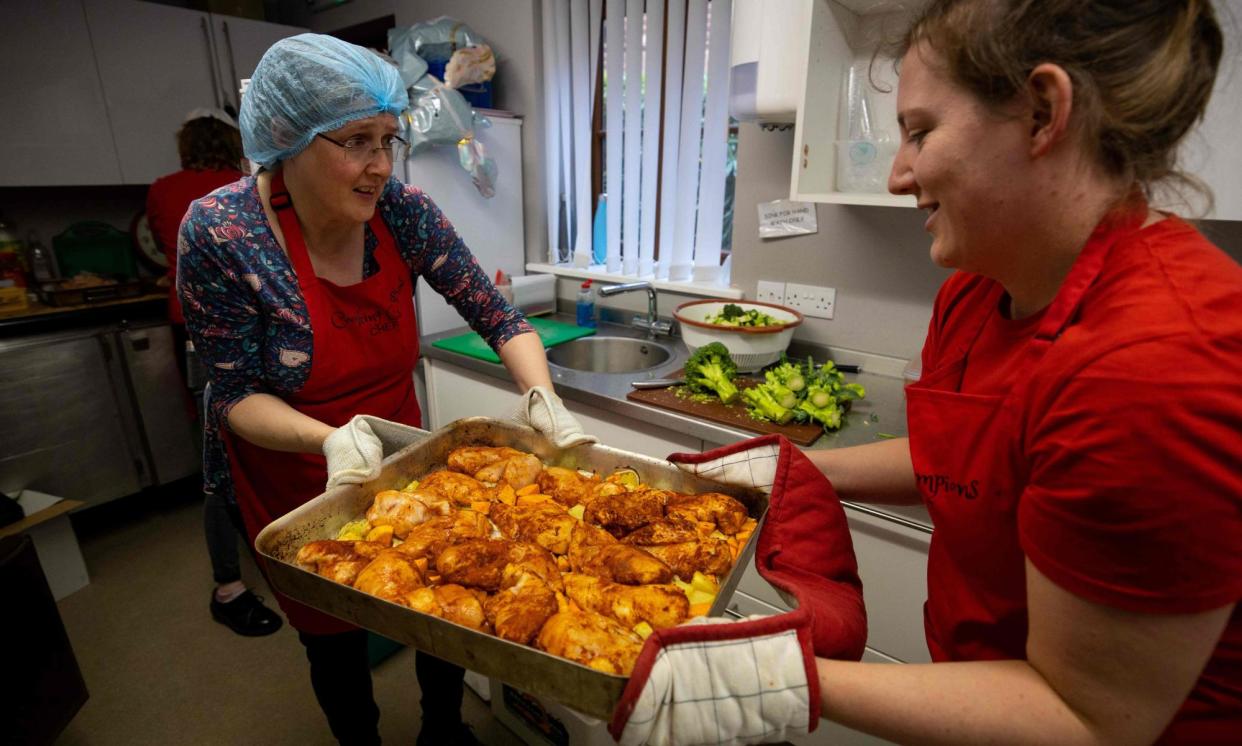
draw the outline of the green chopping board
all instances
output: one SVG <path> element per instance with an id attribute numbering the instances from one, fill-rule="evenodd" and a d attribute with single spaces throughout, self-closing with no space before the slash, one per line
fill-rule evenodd
<path id="1" fill-rule="evenodd" d="M 578 338 L 595 334 L 595 329 L 539 318 L 527 318 L 528 322 L 540 336 L 545 349 Z M 477 333 L 470 332 L 434 342 L 432 346 L 449 351 L 494 363 L 500 363 L 500 358 Z"/>

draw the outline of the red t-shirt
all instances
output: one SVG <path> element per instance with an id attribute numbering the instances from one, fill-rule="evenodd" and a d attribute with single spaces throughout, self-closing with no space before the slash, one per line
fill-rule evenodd
<path id="1" fill-rule="evenodd" d="M 169 297 L 169 317 L 174 323 L 185 324 L 175 287 L 177 238 L 182 220 L 191 202 L 208 194 L 218 188 L 237 180 L 243 176 L 239 170 L 182 170 L 160 178 L 153 182 L 148 192 L 146 210 L 149 225 L 157 243 L 167 258 L 169 266 L 168 277 L 171 282 Z"/>
<path id="2" fill-rule="evenodd" d="M 1242 598 L 1242 268 L 1181 219 L 1167 218 L 1114 245 L 1101 274 L 1084 298 L 1079 313 L 1039 363 L 1022 408 L 1021 451 L 1027 476 L 1014 518 L 1023 553 L 1050 580 L 1082 598 L 1117 608 L 1146 613 L 1196 613 L 1234 604 Z M 923 370 L 933 370 L 977 330 L 981 313 L 990 316 L 970 352 L 962 385 L 962 393 L 997 394 L 1009 391 L 1019 352 L 1035 332 L 1038 317 L 1011 321 L 985 299 L 993 281 L 960 272 L 949 279 L 939 294 L 923 356 Z M 1242 732 L 1242 613 L 1237 606 L 1198 683 L 1161 740 L 1203 743 L 1237 739 Z M 1012 658 L 1024 658 L 1024 648 L 1007 651 Z M 1023 602 L 1024 587 L 1014 587 L 1016 601 Z"/>

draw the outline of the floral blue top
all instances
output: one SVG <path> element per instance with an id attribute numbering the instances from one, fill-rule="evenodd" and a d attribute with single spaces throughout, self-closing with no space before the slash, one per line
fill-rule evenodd
<path id="1" fill-rule="evenodd" d="M 272 235 L 253 177 L 245 177 L 192 203 L 181 228 L 178 243 L 177 289 L 184 309 L 187 329 L 210 380 L 204 444 L 204 491 L 233 498 L 226 450 L 219 435 L 233 405 L 250 394 L 263 393 L 284 397 L 298 392 L 310 374 L 313 336 L 308 313 L 292 264 Z M 446 217 L 423 191 L 390 178 L 377 206 L 411 274 L 411 286 L 420 277 L 445 298 L 494 350 L 517 334 L 533 331 L 522 315 L 499 294 Z M 373 254 L 378 242 L 368 225 L 365 230 L 364 277 L 371 277 L 380 268 Z"/>

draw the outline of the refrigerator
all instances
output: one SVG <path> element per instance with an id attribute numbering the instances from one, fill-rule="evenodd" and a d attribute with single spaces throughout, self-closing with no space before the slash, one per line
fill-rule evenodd
<path id="1" fill-rule="evenodd" d="M 491 158 L 495 159 L 498 173 L 493 198 L 484 198 L 478 193 L 469 174 L 458 164 L 457 148 L 441 146 L 411 157 L 405 163 L 405 182 L 423 189 L 447 217 L 476 258 L 489 278 L 494 278 L 498 269 L 511 276 L 524 275 L 525 261 L 521 145 L 522 118 L 507 116 L 489 116 L 491 127 L 480 129 L 476 135 Z M 465 321 L 440 295 L 423 281 L 416 284 L 416 302 L 420 335 L 425 336 L 465 326 Z"/>

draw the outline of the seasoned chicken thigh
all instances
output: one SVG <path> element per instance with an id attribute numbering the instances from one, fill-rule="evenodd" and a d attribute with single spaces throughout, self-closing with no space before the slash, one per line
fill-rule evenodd
<path id="1" fill-rule="evenodd" d="M 613 583 L 583 574 L 573 573 L 564 576 L 566 595 L 581 607 L 603 614 L 617 620 L 627 627 L 632 628 L 641 622 L 647 622 L 652 628 L 658 629 L 675 626 L 689 618 L 689 602 L 685 593 L 675 585 L 658 585 L 630 586 Z"/>
<path id="2" fill-rule="evenodd" d="M 629 675 L 642 646 L 642 639 L 632 631 L 614 620 L 589 610 L 566 610 L 554 614 L 543 626 L 536 639 L 536 646 L 546 652 L 566 658 L 610 674 Z"/>
<path id="3" fill-rule="evenodd" d="M 536 456 L 506 447 L 465 446 L 453 450 L 447 458 L 448 468 L 471 476 L 481 481 L 495 483 L 507 483 L 516 490 L 534 483 L 543 468 L 542 464 Z"/>
<path id="4" fill-rule="evenodd" d="M 487 621 L 482 601 L 477 594 L 459 585 L 449 584 L 430 588 L 424 587 L 410 594 L 406 599 L 406 603 L 411 609 L 439 617 L 464 626 L 479 630 L 487 630 Z"/>
<path id="5" fill-rule="evenodd" d="M 453 506 L 442 498 L 431 493 L 405 492 L 394 490 L 385 490 L 377 494 L 373 503 L 366 513 L 366 518 L 372 526 L 391 525 L 395 536 L 404 539 L 414 527 L 437 515 L 448 515 Z"/>
<path id="6" fill-rule="evenodd" d="M 459 510 L 447 516 L 437 516 L 413 528 L 400 546 L 395 550 L 412 557 L 424 557 L 433 558 L 450 545 L 471 539 L 486 538 L 491 535 L 492 527 L 486 516 L 470 510 Z"/>
<path id="7" fill-rule="evenodd" d="M 508 571 L 511 577 L 520 571 L 528 572 L 541 578 L 556 590 L 562 586 L 555 560 L 546 550 L 534 545 L 506 540 L 484 539 L 471 539 L 446 548 L 436 556 L 435 565 L 443 581 L 494 592 L 502 587 L 507 568 L 511 565 L 515 568 Z"/>
<path id="8" fill-rule="evenodd" d="M 383 550 L 358 574 L 353 586 L 359 590 L 386 600 L 404 604 L 406 596 L 425 585 L 425 579 L 421 571 L 415 566 L 412 558 L 393 549 Z"/>
<path id="9" fill-rule="evenodd" d="M 485 606 L 487 617 L 497 636 L 504 639 L 528 645 L 545 623 L 559 609 L 555 593 L 541 578 L 529 573 L 522 573 L 511 586 L 502 590 L 489 599 Z"/>
<path id="10" fill-rule="evenodd" d="M 586 504 L 594 495 L 593 490 L 602 483 L 596 475 L 584 476 L 576 470 L 562 467 L 547 467 L 538 476 L 536 481 L 542 493 L 550 495 L 559 503 L 566 506 L 573 506 L 579 504 Z"/>
<path id="11" fill-rule="evenodd" d="M 468 475 L 446 469 L 429 474 L 419 481 L 416 490 L 420 492 L 431 492 L 451 501 L 458 507 L 469 507 L 472 502 L 489 501 L 492 496 L 490 490 L 481 482 Z"/>
<path id="12" fill-rule="evenodd" d="M 600 528 L 579 522 L 572 533 L 567 560 L 574 571 L 629 585 L 638 585 L 670 582 L 674 573 L 666 564 L 638 548 L 618 542 L 612 535 Z"/>
<path id="13" fill-rule="evenodd" d="M 567 552 L 571 533 L 578 521 L 559 504 L 547 502 L 526 506 L 512 506 L 499 502 L 491 506 L 489 516 L 501 533 L 508 538 L 536 544 L 558 555 L 563 555 Z"/>
<path id="14" fill-rule="evenodd" d="M 346 585 L 352 585 L 359 572 L 387 546 L 379 543 L 359 541 L 316 540 L 306 544 L 299 549 L 296 560 L 300 566 L 322 576 Z"/>
<path id="15" fill-rule="evenodd" d="M 663 518 L 665 501 L 672 493 L 656 489 L 641 489 L 633 491 L 624 491 L 618 494 L 597 496 L 587 504 L 584 517 L 584 521 L 603 527 L 615 536 L 619 537 L 649 523 Z"/>
<path id="16" fill-rule="evenodd" d="M 736 534 L 743 526 L 748 517 L 745 506 L 731 496 L 719 493 L 703 493 L 694 495 L 674 494 L 668 498 L 665 511 L 669 517 L 693 521 L 714 523 L 722 533 L 730 535 Z"/>

